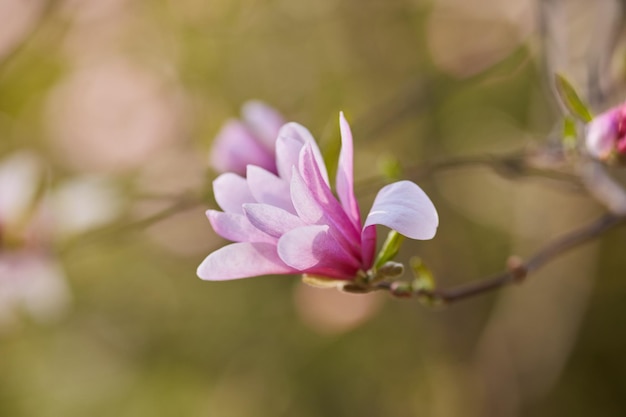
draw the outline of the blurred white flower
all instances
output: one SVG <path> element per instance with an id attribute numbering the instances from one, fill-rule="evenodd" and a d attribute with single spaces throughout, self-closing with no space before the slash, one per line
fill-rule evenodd
<path id="1" fill-rule="evenodd" d="M 26 313 L 39 322 L 47 322 L 58 318 L 66 309 L 71 297 L 64 273 L 54 255 L 54 243 L 93 227 L 102 225 L 112 220 L 121 211 L 120 199 L 112 185 L 102 178 L 86 178 L 71 180 L 48 192 L 44 186 L 44 173 L 41 162 L 31 153 L 24 152 L 15 154 L 0 162 L 0 331 L 16 323 L 20 313 Z"/>

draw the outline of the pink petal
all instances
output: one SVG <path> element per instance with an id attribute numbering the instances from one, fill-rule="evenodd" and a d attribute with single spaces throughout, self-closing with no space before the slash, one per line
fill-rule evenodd
<path id="1" fill-rule="evenodd" d="M 361 229 L 360 210 L 354 192 L 353 163 L 353 139 L 350 127 L 342 112 L 340 114 L 340 126 L 342 142 L 341 150 L 340 154 L 336 179 L 336 188 L 339 199 L 344 209 L 357 229 Z"/>
<path id="2" fill-rule="evenodd" d="M 585 142 L 587 150 L 593 157 L 603 159 L 607 157 L 613 151 L 618 134 L 618 121 L 619 113 L 615 110 L 604 113 L 596 117 L 587 125 Z"/>
<path id="3" fill-rule="evenodd" d="M 276 145 L 276 163 L 278 172 L 281 178 L 290 181 L 293 166 L 298 166 L 301 149 L 307 144 L 310 144 L 316 161 L 320 169 L 321 174 L 326 184 L 329 184 L 328 175 L 320 150 L 310 132 L 303 126 L 296 123 L 288 123 L 281 128 Z"/>
<path id="4" fill-rule="evenodd" d="M 212 253 L 201 263 L 197 270 L 197 275 L 202 279 L 207 280 L 218 281 L 244 278 L 263 275 L 278 274 L 288 274 L 296 272 L 281 261 L 277 254 L 275 245 L 267 243 L 236 243 L 223 247 Z"/>
<path id="5" fill-rule="evenodd" d="M 344 247 L 345 251 L 352 253 L 356 257 L 361 257 L 360 236 L 354 230 L 346 216 L 342 222 L 335 219 L 337 213 L 330 213 L 325 211 L 325 209 L 313 195 L 311 190 L 304 181 L 299 172 L 294 169 L 291 186 L 291 194 L 295 209 L 301 219 L 308 224 L 326 225 L 330 226 L 330 232 L 340 244 Z M 346 214 L 340 209 L 339 217 Z M 338 206 L 339 204 L 335 201 Z"/>
<path id="6" fill-rule="evenodd" d="M 210 164 L 219 172 L 234 172 L 243 176 L 246 171 L 246 166 L 250 164 L 262 167 L 271 171 L 275 171 L 275 162 L 272 148 L 267 149 L 252 132 L 249 131 L 243 123 L 235 120 L 229 120 L 222 128 L 215 138 L 210 156 Z"/>
<path id="7" fill-rule="evenodd" d="M 370 226 L 364 228 L 362 232 L 361 244 L 362 248 L 362 259 L 363 269 L 366 270 L 370 269 L 372 267 L 374 260 L 376 251 L 377 239 L 377 232 L 375 226 Z"/>
<path id="8" fill-rule="evenodd" d="M 35 155 L 25 152 L 21 152 L 12 155 L 0 163 L 0 223 L 11 223 L 19 220 L 25 213 L 35 197 L 36 193 L 42 173 L 40 162 Z"/>
<path id="9" fill-rule="evenodd" d="M 247 203 L 257 202 L 251 193 L 245 178 L 233 173 L 226 173 L 217 177 L 213 182 L 213 190 L 215 199 L 218 205 L 226 212 L 239 213 L 243 214 L 242 205 Z"/>
<path id="10" fill-rule="evenodd" d="M 278 242 L 278 254 L 285 263 L 293 268 L 303 272 L 347 279 L 353 278 L 359 268 L 359 262 L 343 248 L 331 234 L 327 225 L 314 225 L 294 229 L 283 235 Z"/>
<path id="11" fill-rule="evenodd" d="M 265 204 L 247 204 L 243 206 L 244 212 L 250 223 L 259 230 L 271 236 L 278 238 L 289 231 L 295 228 L 304 226 L 306 224 L 300 218 L 280 208 Z"/>
<path id="12" fill-rule="evenodd" d="M 305 182 L 310 194 L 318 203 L 322 209 L 329 224 L 340 230 L 343 235 L 350 240 L 358 242 L 360 238 L 360 225 L 357 227 L 353 224 L 343 208 L 333 194 L 328 185 L 323 179 L 312 149 L 308 144 L 302 150 L 300 159 L 299 170 L 301 177 Z"/>
<path id="13" fill-rule="evenodd" d="M 410 181 L 401 181 L 383 187 L 379 192 L 365 222 L 364 229 L 375 224 L 380 224 L 388 227 L 407 237 L 414 239 L 426 240 L 434 237 L 438 224 L 438 214 L 432 202 L 420 187 Z"/>
<path id="14" fill-rule="evenodd" d="M 245 215 L 234 213 L 226 213 L 213 210 L 207 210 L 207 216 L 215 232 L 223 238 L 236 242 L 258 242 L 275 243 L 276 239 L 270 236 L 253 226 Z"/>
<path id="15" fill-rule="evenodd" d="M 295 213 L 290 196 L 290 187 L 289 182 L 284 180 L 265 170 L 259 167 L 249 165 L 247 171 L 247 182 L 251 193 L 257 202 L 271 205 L 279 207 L 292 213 Z"/>
<path id="16" fill-rule="evenodd" d="M 273 108 L 262 102 L 257 100 L 252 100 L 245 103 L 242 108 L 242 114 L 244 121 L 257 136 L 265 147 L 273 153 L 280 128 L 286 123 L 282 115 Z"/>

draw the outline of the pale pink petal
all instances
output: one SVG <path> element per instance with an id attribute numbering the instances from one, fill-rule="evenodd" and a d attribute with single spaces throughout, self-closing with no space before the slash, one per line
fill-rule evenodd
<path id="1" fill-rule="evenodd" d="M 361 227 L 360 213 L 358 204 L 354 192 L 353 163 L 353 139 L 350 127 L 342 112 L 340 114 L 340 126 L 342 142 L 338 165 L 336 180 L 336 191 L 343 208 L 349 216 L 357 229 Z"/>
<path id="2" fill-rule="evenodd" d="M 311 196 L 318 202 L 324 212 L 326 217 L 330 224 L 340 230 L 347 238 L 358 242 L 360 235 L 360 225 L 355 226 L 333 194 L 328 185 L 323 179 L 321 174 L 311 146 L 307 144 L 302 151 L 299 166 L 299 172 L 307 187 Z"/>
<path id="3" fill-rule="evenodd" d="M 245 204 L 243 207 L 244 212 L 250 223 L 259 230 L 271 236 L 278 238 L 287 232 L 295 228 L 304 226 L 305 224 L 303 220 L 296 216 L 280 208 L 265 204 Z"/>
<path id="4" fill-rule="evenodd" d="M 292 167 L 297 166 L 299 155 L 303 145 L 300 141 L 289 136 L 279 136 L 276 143 L 276 164 L 279 177 L 287 181 L 291 180 Z"/>
<path id="5" fill-rule="evenodd" d="M 28 209 L 34 198 L 41 179 L 41 167 L 39 161 L 34 155 L 27 152 L 22 152 L 13 155 L 0 163 L 0 223 L 11 223 L 19 220 L 25 213 Z"/>
<path id="6" fill-rule="evenodd" d="M 260 203 L 268 204 L 279 207 L 292 213 L 295 213 L 290 196 L 290 187 L 289 182 L 282 179 L 267 171 L 261 168 L 249 164 L 246 177 L 249 189 L 256 201 Z"/>
<path id="7" fill-rule="evenodd" d="M 208 256 L 197 269 L 197 274 L 201 279 L 215 281 L 230 280 L 263 275 L 280 274 L 288 274 L 298 272 L 283 263 L 278 256 L 275 245 L 268 243 L 251 243 L 245 242 L 231 244 L 219 249 Z"/>
<path id="8" fill-rule="evenodd" d="M 297 214 L 299 217 L 309 224 L 317 224 L 323 222 L 325 217 L 325 214 L 323 209 L 319 202 L 314 197 L 304 180 L 295 167 L 293 167 L 293 174 L 291 175 L 290 190 L 291 199 Z"/>
<path id="9" fill-rule="evenodd" d="M 245 178 L 233 173 L 226 173 L 217 177 L 213 182 L 214 197 L 218 205 L 226 212 L 239 213 L 243 214 L 242 204 L 257 202 L 251 193 Z"/>
<path id="10" fill-rule="evenodd" d="M 299 217 L 307 224 L 330 225 L 330 232 L 340 244 L 344 247 L 345 251 L 349 252 L 358 258 L 361 256 L 360 239 L 360 235 L 351 232 L 352 226 L 349 221 L 345 220 L 343 229 L 336 226 L 332 218 L 331 214 L 326 212 L 315 197 L 297 170 L 295 168 L 292 176 L 291 191 L 292 200 Z"/>
<path id="11" fill-rule="evenodd" d="M 273 108 L 262 102 L 257 100 L 252 100 L 245 103 L 242 107 L 242 114 L 244 121 L 257 136 L 265 147 L 273 153 L 279 130 L 286 122 L 281 114 Z"/>
<path id="12" fill-rule="evenodd" d="M 251 164 L 259 166 L 271 171 L 275 172 L 275 165 L 274 156 L 271 148 L 267 149 L 260 143 L 258 138 L 251 132 L 246 127 L 243 123 L 235 120 L 230 120 L 225 124 L 217 135 L 214 141 L 210 157 L 210 162 L 214 169 L 219 172 L 233 172 L 241 175 L 245 174 L 247 165 Z"/>
<path id="13" fill-rule="evenodd" d="M 331 234 L 327 225 L 314 225 L 294 229 L 282 236 L 278 242 L 278 252 L 281 259 L 288 265 L 300 271 L 313 274 L 319 274 L 346 279 L 353 278 L 361 263 L 343 248 Z"/>
<path id="14" fill-rule="evenodd" d="M 303 126 L 296 123 L 288 123 L 281 128 L 276 145 L 276 162 L 278 173 L 282 179 L 291 180 L 292 166 L 298 166 L 301 149 L 307 144 L 310 144 L 315 159 L 325 183 L 329 185 L 328 174 L 320 150 L 310 132 Z"/>
<path id="15" fill-rule="evenodd" d="M 619 113 L 614 110 L 603 114 L 595 118 L 587 125 L 585 142 L 587 150 L 593 157 L 603 159 L 607 157 L 614 150 L 615 144 L 618 135 L 617 128 Z"/>
<path id="16" fill-rule="evenodd" d="M 432 202 L 420 187 L 410 181 L 401 181 L 383 187 L 379 192 L 365 222 L 364 229 L 377 224 L 386 226 L 409 238 L 425 240 L 434 237 L 438 224 L 438 214 Z"/>
<path id="17" fill-rule="evenodd" d="M 245 215 L 236 213 L 226 213 L 213 210 L 208 210 L 206 214 L 215 232 L 223 238 L 236 242 L 258 242 L 275 243 L 276 239 L 270 236 L 253 226 Z"/>

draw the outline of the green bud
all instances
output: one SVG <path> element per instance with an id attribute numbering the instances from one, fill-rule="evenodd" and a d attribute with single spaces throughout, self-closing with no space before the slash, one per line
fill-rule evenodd
<path id="1" fill-rule="evenodd" d="M 434 293 L 436 287 L 434 277 L 429 268 L 424 264 L 420 258 L 415 257 L 411 259 L 410 264 L 412 270 L 415 278 L 412 282 L 412 286 L 413 292 L 418 294 L 417 299 L 423 304 L 429 306 L 436 306 L 442 304 L 442 302 Z"/>
<path id="2" fill-rule="evenodd" d="M 394 230 L 391 230 L 388 235 L 383 245 L 376 258 L 375 264 L 375 268 L 378 269 L 384 265 L 387 262 L 393 259 L 398 253 L 402 243 L 404 237 Z"/>
<path id="3" fill-rule="evenodd" d="M 389 278 L 395 278 L 401 276 L 404 272 L 404 268 L 403 264 L 397 262 L 389 261 L 384 264 L 378 269 L 377 274 L 377 278 L 383 280 Z"/>

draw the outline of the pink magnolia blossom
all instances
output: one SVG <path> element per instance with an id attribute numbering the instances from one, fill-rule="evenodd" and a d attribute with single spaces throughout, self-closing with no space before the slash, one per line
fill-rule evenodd
<path id="1" fill-rule="evenodd" d="M 242 106 L 242 120 L 231 119 L 225 123 L 215 138 L 210 158 L 211 165 L 218 172 L 231 172 L 241 175 L 245 175 L 248 164 L 254 165 L 276 174 L 276 162 L 274 156 L 276 139 L 280 128 L 285 122 L 283 116 L 274 109 L 260 101 L 249 101 Z"/>
<path id="2" fill-rule="evenodd" d="M 373 265 L 376 241 L 376 224 L 384 225 L 412 239 L 429 239 L 434 236 L 438 225 L 438 216 L 434 206 L 425 193 L 415 184 L 409 181 L 401 181 L 385 186 L 378 194 L 362 226 L 359 207 L 354 194 L 353 165 L 353 141 L 349 125 L 341 113 L 340 122 L 342 142 L 336 179 L 337 199 L 330 188 L 327 171 L 317 144 L 308 130 L 299 124 L 289 123 L 281 127 L 276 144 L 276 175 L 256 165 L 248 165 L 245 178 L 234 173 L 221 174 L 213 183 L 216 201 L 223 211 L 209 210 L 207 214 L 213 228 L 221 236 L 235 242 L 212 253 L 202 262 L 197 271 L 199 277 L 208 280 L 228 280 L 270 274 L 290 274 L 301 273 L 341 280 L 353 280 L 360 271 L 368 271 Z"/>
<path id="3" fill-rule="evenodd" d="M 621 155 L 626 155 L 626 104 L 613 108 L 593 119 L 587 126 L 586 139 L 585 143 L 588 151 L 593 157 L 601 160 L 605 160 L 616 154 Z"/>
<path id="4" fill-rule="evenodd" d="M 42 192 L 43 167 L 38 158 L 26 151 L 13 155 L 0 162 L 0 331 L 14 323 L 21 312 L 26 312 L 40 322 L 50 321 L 58 317 L 67 307 L 71 297 L 63 269 L 54 255 L 54 244 L 63 239 L 110 221 L 119 209 L 117 194 L 104 178 L 86 177 L 67 181 L 49 192 Z"/>

